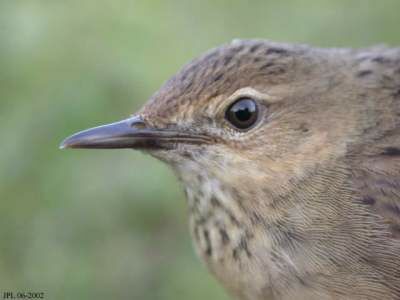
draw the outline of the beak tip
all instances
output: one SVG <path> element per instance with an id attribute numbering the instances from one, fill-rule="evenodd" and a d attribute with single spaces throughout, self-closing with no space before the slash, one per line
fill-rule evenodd
<path id="1" fill-rule="evenodd" d="M 76 135 L 71 135 L 73 136 L 70 136 L 66 138 L 60 143 L 59 148 L 61 150 L 73 148 L 76 148 L 74 147 L 75 145 L 73 137 Z"/>
<path id="2" fill-rule="evenodd" d="M 67 140 L 65 140 L 61 142 L 59 146 L 60 151 L 61 150 L 69 148 L 69 146 L 67 142 L 65 141 Z"/>

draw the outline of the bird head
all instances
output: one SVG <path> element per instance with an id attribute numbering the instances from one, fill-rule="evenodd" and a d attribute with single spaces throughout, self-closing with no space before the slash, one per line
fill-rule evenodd
<path id="1" fill-rule="evenodd" d="M 62 144 L 62 148 L 129 148 L 143 150 L 171 165 L 183 180 L 188 174 L 203 173 L 232 185 L 249 182 L 260 181 L 276 186 L 283 184 L 293 176 L 300 176 L 331 156 L 341 144 L 338 140 L 347 121 L 338 122 L 338 116 L 345 111 L 332 91 L 338 79 L 343 82 L 343 78 L 335 78 L 338 72 L 331 72 L 332 64 L 321 63 L 325 56 L 305 46 L 295 46 L 258 40 L 235 41 L 210 51 L 189 63 L 161 87 L 141 110 L 126 120 L 82 131 L 66 139 Z"/>

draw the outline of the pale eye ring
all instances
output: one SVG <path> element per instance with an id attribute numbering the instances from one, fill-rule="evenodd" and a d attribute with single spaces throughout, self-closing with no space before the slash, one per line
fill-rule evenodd
<path id="1" fill-rule="evenodd" d="M 232 125 L 236 128 L 242 130 L 250 129 L 254 125 L 258 119 L 259 110 L 257 102 L 253 99 L 249 97 L 242 97 L 237 100 L 230 105 L 227 109 L 225 113 L 225 119 Z"/>

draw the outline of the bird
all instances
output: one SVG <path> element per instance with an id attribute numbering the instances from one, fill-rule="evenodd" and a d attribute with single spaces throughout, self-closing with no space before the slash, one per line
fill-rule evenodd
<path id="1" fill-rule="evenodd" d="M 400 299 L 400 48 L 381 45 L 364 48 L 320 48 L 302 44 L 285 43 L 259 39 L 232 41 L 210 50 L 187 64 L 163 85 L 138 112 L 121 121 L 81 131 L 64 140 L 60 148 L 116 149 L 125 148 L 143 151 L 168 164 L 182 183 L 187 201 L 189 227 L 196 251 L 211 273 L 222 285 L 233 299 L 248 300 L 338 299 L 345 300 Z"/>

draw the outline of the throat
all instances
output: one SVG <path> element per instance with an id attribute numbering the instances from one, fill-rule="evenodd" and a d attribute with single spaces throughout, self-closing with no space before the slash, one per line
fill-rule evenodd
<path id="1" fill-rule="evenodd" d="M 236 199 L 233 191 L 228 188 L 216 179 L 205 178 L 201 175 L 197 175 L 189 181 L 185 179 L 185 190 L 188 203 L 190 229 L 198 254 L 208 262 L 221 262 L 229 258 L 236 260 L 252 256 L 247 245 L 253 236 L 247 228 L 245 213 L 240 205 L 240 199 Z"/>
<path id="2" fill-rule="evenodd" d="M 264 273 L 270 263 L 262 259 L 270 248 L 270 242 L 268 238 L 264 237 L 260 240 L 261 235 L 257 233 L 256 227 L 261 224 L 251 216 L 251 212 L 242 205 L 240 194 L 233 189 L 226 186 L 220 181 L 198 174 L 188 176 L 183 180 L 188 203 L 190 229 L 196 251 L 211 272 L 232 294 L 243 295 L 242 299 L 262 299 L 258 296 L 263 294 L 262 290 L 266 283 L 266 278 L 254 275 Z"/>

